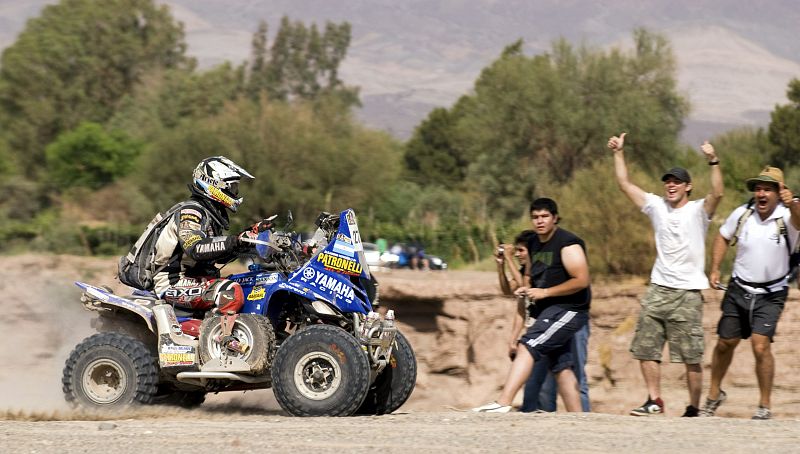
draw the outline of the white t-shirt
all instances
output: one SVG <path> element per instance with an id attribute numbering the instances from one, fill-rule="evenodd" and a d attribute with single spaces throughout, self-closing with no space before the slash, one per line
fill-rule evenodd
<path id="1" fill-rule="evenodd" d="M 754 211 L 747 219 L 743 225 L 736 245 L 737 249 L 732 274 L 744 281 L 756 283 L 763 283 L 775 280 L 787 275 L 789 270 L 788 258 L 789 252 L 784 237 L 780 234 L 776 219 L 783 218 L 790 241 L 790 246 L 794 249 L 798 236 L 798 230 L 790 223 L 791 211 L 780 202 L 773 212 L 766 220 L 762 221 L 758 213 Z M 735 209 L 720 228 L 719 232 L 725 239 L 730 240 L 735 233 L 739 218 L 747 210 L 747 205 L 743 205 Z M 744 286 L 752 293 L 766 293 L 767 289 Z M 772 286 L 769 290 L 774 291 L 788 285 L 785 280 Z"/>
<path id="2" fill-rule="evenodd" d="M 704 199 L 690 201 L 680 208 L 672 208 L 664 198 L 647 192 L 642 210 L 650 219 L 654 229 L 657 257 L 650 276 L 651 283 L 676 289 L 699 290 L 708 288 L 709 284 L 705 271 L 705 237 L 710 220 L 704 209 Z"/>

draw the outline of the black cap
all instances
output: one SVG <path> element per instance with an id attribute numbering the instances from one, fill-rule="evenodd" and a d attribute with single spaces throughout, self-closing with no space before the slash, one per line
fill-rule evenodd
<path id="1" fill-rule="evenodd" d="M 683 182 L 687 183 L 691 183 L 691 178 L 687 170 L 679 167 L 676 167 L 669 170 L 662 176 L 661 181 L 666 181 L 670 177 L 674 177 Z"/>

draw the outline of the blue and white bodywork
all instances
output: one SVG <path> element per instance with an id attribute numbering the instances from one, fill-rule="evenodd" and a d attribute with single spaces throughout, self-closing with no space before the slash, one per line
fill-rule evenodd
<path id="1" fill-rule="evenodd" d="M 274 321 L 288 297 L 300 298 L 311 304 L 317 313 L 332 315 L 337 312 L 342 315 L 359 314 L 367 314 L 373 305 L 366 287 L 371 277 L 366 261 L 354 211 L 349 209 L 340 213 L 338 229 L 326 246 L 318 251 L 306 262 L 287 276 L 280 272 L 265 271 L 261 265 L 251 265 L 251 272 L 233 275 L 228 278 L 235 281 L 242 286 L 245 296 L 245 304 L 241 312 L 265 315 Z M 262 244 L 257 247 L 260 256 L 265 259 L 274 252 L 271 247 Z M 268 244 L 270 232 L 262 232 L 259 236 L 260 241 Z M 322 302 L 334 309 L 322 307 L 319 302 Z"/>

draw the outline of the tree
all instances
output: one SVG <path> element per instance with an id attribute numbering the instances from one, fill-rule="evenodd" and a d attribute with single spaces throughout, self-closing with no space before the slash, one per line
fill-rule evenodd
<path id="1" fill-rule="evenodd" d="M 8 134 L 9 145 L 28 176 L 35 176 L 41 167 L 35 164 L 43 161 L 45 146 L 62 132 L 71 130 L 84 121 L 103 122 L 111 116 L 124 96 L 129 94 L 146 73 L 156 68 L 170 68 L 191 64 L 184 56 L 185 49 L 182 27 L 173 21 L 166 6 L 156 6 L 152 0 L 111 0 L 100 2 L 88 0 L 63 0 L 57 4 L 45 7 L 39 17 L 30 20 L 15 42 L 4 51 L 0 63 L 0 120 Z"/>
<path id="2" fill-rule="evenodd" d="M 136 175 L 131 181 L 151 204 L 149 211 L 162 210 L 186 196 L 186 186 L 190 181 L 191 171 L 200 160 L 208 156 L 223 155 L 232 159 L 254 175 L 256 179 L 243 181 L 240 189 L 245 200 L 233 222 L 241 223 L 273 214 L 283 215 L 291 209 L 299 222 L 311 223 L 320 210 L 333 211 L 350 207 L 361 213 L 382 202 L 382 196 L 396 179 L 399 160 L 399 146 L 385 133 L 369 131 L 357 125 L 337 97 L 313 103 L 305 102 L 284 103 L 271 101 L 262 96 L 258 105 L 245 96 L 229 103 L 217 116 L 200 119 L 190 119 L 163 134 L 146 150 Z"/>
<path id="3" fill-rule="evenodd" d="M 768 134 L 770 142 L 777 147 L 771 157 L 773 164 L 783 168 L 800 163 L 800 79 L 795 78 L 788 84 L 787 97 L 791 103 L 777 106 L 771 114 L 771 121 Z"/>
<path id="4" fill-rule="evenodd" d="M 586 47 L 575 48 L 564 40 L 555 41 L 550 52 L 530 57 L 524 55 L 521 41 L 514 42 L 505 48 L 497 60 L 485 68 L 475 82 L 473 94 L 466 95 L 446 114 L 434 110 L 419 128 L 406 150 L 407 162 L 421 168 L 414 159 L 417 154 L 452 172 L 452 180 L 462 180 L 461 190 L 469 190 L 483 199 L 487 211 L 495 218 L 516 218 L 529 197 L 539 188 L 549 184 L 562 185 L 570 181 L 576 172 L 591 165 L 610 135 L 625 130 L 630 138 L 630 160 L 650 171 L 655 172 L 670 164 L 677 155 L 676 139 L 689 104 L 676 92 L 674 60 L 666 38 L 639 29 L 634 33 L 635 53 L 628 55 L 616 49 L 607 52 Z M 442 170 L 430 171 L 431 180 L 441 178 Z M 419 182 L 427 185 L 433 181 L 421 181 L 427 174 L 422 172 Z M 455 170 L 466 168 L 463 178 Z"/>
<path id="5" fill-rule="evenodd" d="M 267 46 L 268 42 L 267 35 L 268 27 L 266 21 L 261 21 L 255 34 L 253 35 L 251 47 L 251 59 L 249 63 L 249 79 L 247 83 L 247 92 L 251 99 L 258 100 L 262 91 L 269 90 L 268 65 L 268 50 Z"/>
<path id="6" fill-rule="evenodd" d="M 47 168 L 52 181 L 59 189 L 74 187 L 83 187 L 93 189 L 98 189 L 127 174 L 133 166 L 133 160 L 140 152 L 141 144 L 132 141 L 125 135 L 119 131 L 107 133 L 100 124 L 86 122 L 73 131 L 62 134 L 46 148 L 46 158 Z"/>
<path id="7" fill-rule="evenodd" d="M 261 91 L 266 91 L 271 99 L 280 101 L 303 100 L 314 100 L 325 94 L 333 95 L 339 97 L 349 106 L 359 105 L 358 90 L 353 87 L 347 87 L 339 78 L 338 72 L 350 43 L 350 25 L 346 22 L 340 24 L 326 23 L 324 32 L 320 33 L 315 23 L 308 28 L 301 22 L 291 22 L 288 17 L 284 16 L 275 37 L 267 59 L 267 26 L 263 21 L 254 35 L 252 42 L 252 60 L 249 64 L 248 94 L 255 100 Z"/>
<path id="8" fill-rule="evenodd" d="M 468 163 L 451 137 L 454 133 L 454 120 L 450 111 L 443 108 L 438 108 L 433 110 L 423 122 L 416 128 L 413 136 L 406 145 L 404 158 L 409 180 L 420 184 L 439 185 L 444 187 L 453 188 L 463 181 L 466 174 Z"/>

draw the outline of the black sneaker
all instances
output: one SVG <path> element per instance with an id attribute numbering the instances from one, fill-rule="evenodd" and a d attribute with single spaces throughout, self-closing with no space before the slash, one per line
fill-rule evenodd
<path id="1" fill-rule="evenodd" d="M 714 399 L 707 398 L 705 403 L 699 415 L 701 417 L 714 417 L 719 406 L 725 401 L 727 396 L 724 391 L 720 390 L 718 398 L 714 400 Z"/>
<path id="2" fill-rule="evenodd" d="M 664 410 L 664 404 L 662 399 L 660 398 L 653 400 L 648 396 L 647 401 L 641 406 L 631 410 L 630 415 L 637 416 L 646 416 L 659 414 L 663 414 Z"/>
<path id="3" fill-rule="evenodd" d="M 682 417 L 698 417 L 699 415 L 699 409 L 691 405 L 687 406 L 685 411 Z"/>

